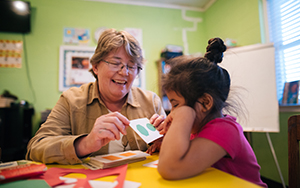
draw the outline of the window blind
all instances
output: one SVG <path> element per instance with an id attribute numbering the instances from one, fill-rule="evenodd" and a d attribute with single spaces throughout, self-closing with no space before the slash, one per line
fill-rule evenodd
<path id="1" fill-rule="evenodd" d="M 300 80 L 300 0 L 267 0 L 267 10 L 269 25 L 270 37 L 270 41 L 274 43 L 275 51 L 276 83 L 277 81 L 277 96 L 278 100 L 281 100 L 283 93 L 284 83 L 293 81 Z"/>

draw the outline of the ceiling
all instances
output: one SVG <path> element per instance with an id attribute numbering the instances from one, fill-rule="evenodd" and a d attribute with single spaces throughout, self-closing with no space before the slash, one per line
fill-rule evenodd
<path id="1" fill-rule="evenodd" d="M 113 3 L 126 4 L 136 5 L 145 6 L 160 7 L 164 8 L 168 8 L 181 9 L 198 11 L 203 12 L 209 8 L 216 0 L 90 0 L 93 1 L 97 1 Z"/>

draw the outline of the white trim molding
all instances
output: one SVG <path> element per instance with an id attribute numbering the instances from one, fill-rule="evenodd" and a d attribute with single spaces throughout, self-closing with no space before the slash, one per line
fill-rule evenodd
<path id="1" fill-rule="evenodd" d="M 210 0 L 203 8 L 191 6 L 185 6 L 173 4 L 167 3 L 161 3 L 151 2 L 139 1 L 125 0 L 127 1 L 119 0 L 85 0 L 88 1 L 94 1 L 110 3 L 123 4 L 133 5 L 142 6 L 157 7 L 162 8 L 179 9 L 194 11 L 204 12 L 217 0 Z"/>

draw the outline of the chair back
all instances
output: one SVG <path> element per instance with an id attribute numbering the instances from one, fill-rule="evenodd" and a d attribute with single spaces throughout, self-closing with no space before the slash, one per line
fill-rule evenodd
<path id="1" fill-rule="evenodd" d="M 292 115 L 288 120 L 288 158 L 289 168 L 288 166 L 289 172 L 289 176 L 288 174 L 289 180 L 289 187 L 292 188 L 300 188 L 300 177 L 299 158 L 299 151 L 300 131 L 300 115 Z"/>

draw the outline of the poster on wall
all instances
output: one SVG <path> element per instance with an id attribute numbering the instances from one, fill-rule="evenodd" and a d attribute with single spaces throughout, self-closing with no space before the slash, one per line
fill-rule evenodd
<path id="1" fill-rule="evenodd" d="M 142 30 L 143 29 L 135 28 L 125 28 L 124 30 L 126 31 L 134 37 L 139 43 L 142 49 L 143 49 Z M 145 66 L 143 66 L 143 68 L 140 72 L 139 74 L 134 81 L 133 86 L 139 87 L 145 89 Z M 144 51 L 145 50 L 142 50 L 143 56 L 145 59 Z"/>
<path id="2" fill-rule="evenodd" d="M 89 71 L 92 67 L 90 63 L 90 59 L 94 53 L 95 49 L 94 47 L 74 46 L 61 46 L 60 49 L 60 55 L 59 78 L 59 89 L 60 91 L 64 91 L 70 88 L 71 87 L 78 87 L 85 83 L 94 82 L 95 80 L 94 76 Z"/>
<path id="3" fill-rule="evenodd" d="M 21 68 L 22 66 L 22 58 L 23 46 L 23 42 L 19 40 L 1 40 L 0 38 L 0 67 L 13 68 Z"/>
<path id="4" fill-rule="evenodd" d="M 90 33 L 89 29 L 79 28 L 64 28 L 63 42 L 66 44 L 79 45 L 88 45 L 90 42 Z"/>

